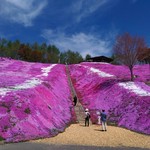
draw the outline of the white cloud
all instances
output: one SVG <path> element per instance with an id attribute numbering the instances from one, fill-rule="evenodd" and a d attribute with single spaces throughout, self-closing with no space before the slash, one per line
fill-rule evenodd
<path id="1" fill-rule="evenodd" d="M 41 0 L 43 1 L 37 0 L 0 0 L 0 17 L 4 19 L 22 24 L 25 26 L 32 26 L 33 22 L 33 21 L 36 17 L 40 15 L 43 9 L 46 5 L 47 4 L 47 0 Z"/>
<path id="2" fill-rule="evenodd" d="M 71 6 L 71 10 L 76 16 L 76 20 L 79 22 L 84 18 L 95 12 L 95 11 L 99 9 L 103 9 L 104 7 L 105 6 L 109 4 L 111 4 L 109 3 L 113 1 L 109 0 L 91 0 L 93 1 L 89 0 L 76 0 L 76 2 Z"/>
<path id="3" fill-rule="evenodd" d="M 85 54 L 89 54 L 92 56 L 103 55 L 110 56 L 111 54 L 111 50 L 112 34 L 108 34 L 108 37 L 104 38 L 105 37 L 101 38 L 101 37 L 94 34 L 87 34 L 82 32 L 70 35 L 66 35 L 64 32 L 58 31 L 50 30 L 46 29 L 48 30 L 44 30 L 41 36 L 45 38 L 49 44 L 53 44 L 57 46 L 61 51 L 66 51 L 70 49 L 70 50 L 79 52 L 84 58 L 87 55 Z M 114 34 L 114 38 L 115 36 L 117 34 Z"/>

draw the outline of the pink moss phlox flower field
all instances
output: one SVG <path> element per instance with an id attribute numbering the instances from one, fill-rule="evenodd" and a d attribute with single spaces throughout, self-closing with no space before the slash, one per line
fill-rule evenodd
<path id="1" fill-rule="evenodd" d="M 66 74 L 66 65 L 54 64 L 31 63 L 15 60 L 4 59 L 0 59 L 0 136 L 7 142 L 16 142 L 47 137 L 51 137 L 63 131 L 70 123 L 75 121 L 76 117 L 73 106 L 72 99 L 72 94 L 68 82 L 68 78 Z M 91 115 L 91 119 L 93 123 L 97 123 L 97 111 L 105 109 L 108 114 L 108 118 L 109 122 L 117 124 L 119 126 L 135 131 L 147 134 L 150 134 L 150 87 L 144 83 L 150 81 L 150 70 L 149 65 L 138 65 L 134 67 L 134 75 L 136 75 L 135 82 L 130 82 L 130 73 L 127 67 L 123 66 L 117 66 L 105 63 L 82 63 L 78 65 L 69 65 L 71 77 L 79 99 L 84 108 L 89 108 Z"/>
<path id="2" fill-rule="evenodd" d="M 0 116 L 0 136 L 5 139 L 6 142 L 15 142 L 28 140 L 53 136 L 64 130 L 75 118 L 75 113 L 73 107 L 72 101 L 72 97 L 67 78 L 65 65 L 46 64 L 36 63 L 31 63 L 20 61 L 6 59 L 2 59 L 0 62 Z"/>
<path id="3" fill-rule="evenodd" d="M 130 73 L 128 68 L 124 66 L 120 66 L 104 63 L 90 63 L 82 63 L 78 65 L 70 65 L 71 77 L 76 90 L 80 101 L 84 108 L 89 108 L 91 115 L 91 119 L 93 123 L 97 123 L 97 111 L 105 109 L 108 115 L 109 122 L 117 124 L 117 125 L 134 131 L 143 133 L 150 134 L 150 86 L 146 85 L 144 82 L 150 81 L 150 70 L 149 65 L 136 65 L 134 68 L 134 74 L 136 77 L 134 82 L 130 82 Z"/>

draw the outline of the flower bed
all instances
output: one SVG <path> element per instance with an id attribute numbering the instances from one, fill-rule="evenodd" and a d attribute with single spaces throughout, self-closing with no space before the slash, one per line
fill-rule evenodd
<path id="1" fill-rule="evenodd" d="M 108 115 L 109 121 L 114 123 L 118 125 L 141 133 L 150 134 L 150 87 L 143 82 L 138 81 L 145 81 L 149 79 L 149 70 L 141 71 L 143 67 L 145 70 L 148 66 L 147 65 L 139 66 L 135 66 L 136 71 L 139 75 L 135 82 L 129 82 L 130 75 L 127 69 L 123 66 L 115 66 L 110 64 L 102 63 L 82 63 L 79 65 L 70 65 L 70 69 L 72 80 L 78 95 L 79 99 L 82 104 L 84 108 L 88 108 L 91 112 L 91 119 L 93 123 L 97 123 L 97 116 L 96 111 L 104 109 L 107 111 Z"/>
<path id="2" fill-rule="evenodd" d="M 68 84 L 68 80 L 66 74 L 65 65 L 53 65 L 37 63 L 30 63 L 19 61 L 4 59 L 6 60 L 0 61 L 0 68 L 3 70 L 0 74 L 0 133 L 1 137 L 5 139 L 6 142 L 15 142 L 47 137 L 53 136 L 61 132 L 73 121 L 74 117 L 74 113 L 72 101 L 71 92 Z"/>

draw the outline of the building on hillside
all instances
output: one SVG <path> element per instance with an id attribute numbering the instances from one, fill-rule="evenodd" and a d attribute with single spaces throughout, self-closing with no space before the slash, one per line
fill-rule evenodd
<path id="1" fill-rule="evenodd" d="M 105 62 L 109 63 L 113 61 L 113 59 L 105 56 L 95 56 L 97 57 L 92 57 L 86 60 L 89 62 Z"/>

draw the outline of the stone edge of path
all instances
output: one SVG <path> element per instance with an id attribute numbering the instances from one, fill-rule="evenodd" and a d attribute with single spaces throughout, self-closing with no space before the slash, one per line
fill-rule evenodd
<path id="1" fill-rule="evenodd" d="M 4 143 L 4 141 L 0 141 L 0 145 L 3 145 Z"/>

